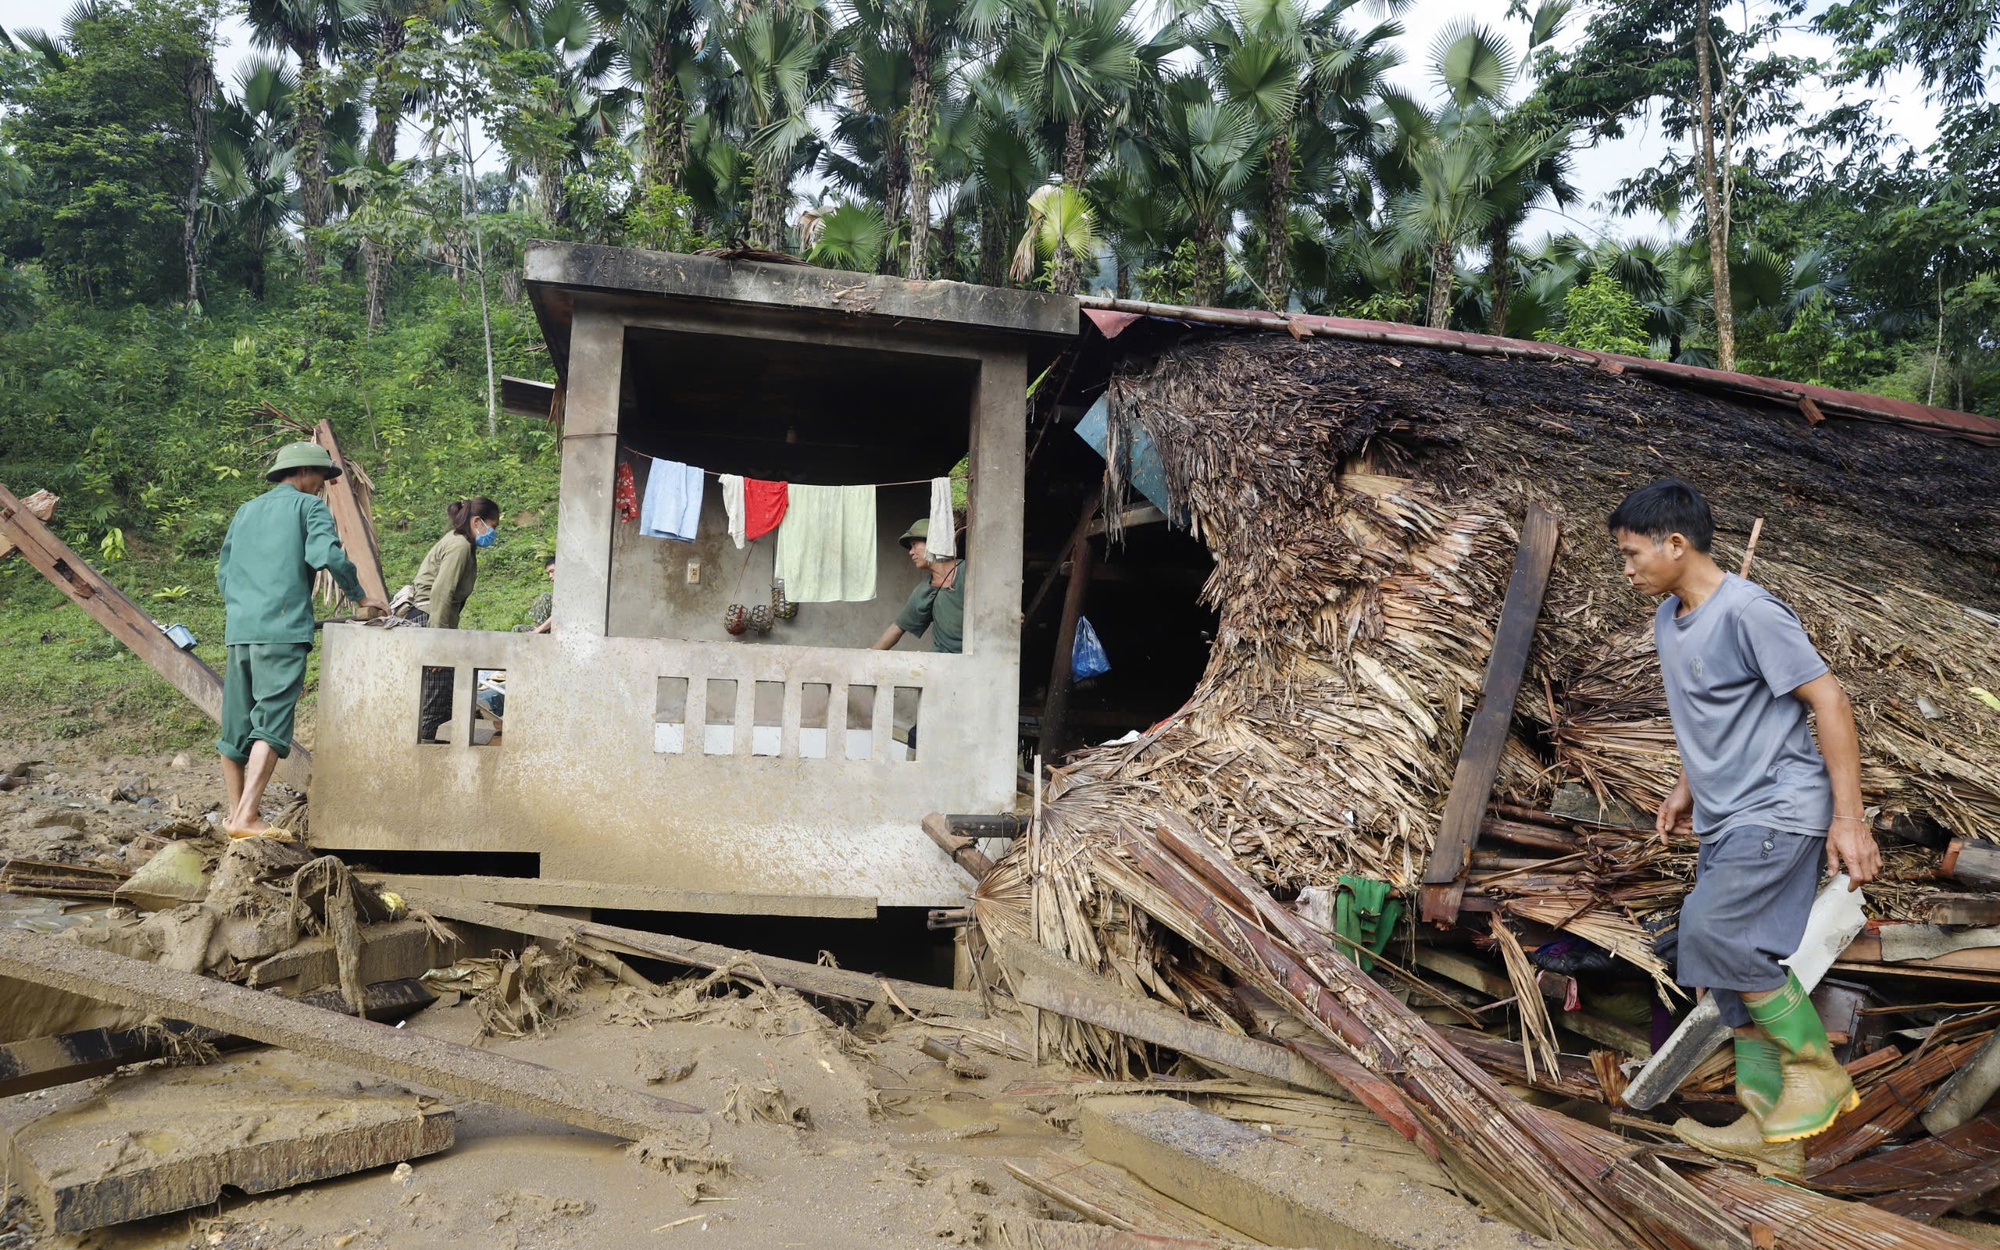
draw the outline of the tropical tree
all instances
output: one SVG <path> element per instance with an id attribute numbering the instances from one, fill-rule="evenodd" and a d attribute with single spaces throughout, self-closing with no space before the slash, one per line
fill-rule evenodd
<path id="1" fill-rule="evenodd" d="M 1269 131 L 1250 106 L 1213 98 L 1204 79 L 1189 75 L 1170 78 L 1152 99 L 1133 150 L 1142 179 L 1165 204 L 1173 218 L 1188 232 L 1194 247 L 1192 298 L 1196 304 L 1213 305 L 1221 301 L 1226 273 L 1226 238 L 1229 220 L 1269 143 Z"/>
<path id="2" fill-rule="evenodd" d="M 1017 93 L 991 75 L 974 76 L 968 85 L 969 169 L 961 191 L 973 201 L 978 218 L 977 282 L 994 286 L 1006 285 L 1016 223 L 1026 220 L 1029 198 L 1048 181 L 1049 163 L 1035 132 L 1035 118 Z"/>
<path id="3" fill-rule="evenodd" d="M 642 200 L 664 189 L 672 196 L 685 195 L 693 135 L 694 101 L 702 96 L 705 61 L 701 54 L 702 37 L 720 17 L 710 0 L 592 0 L 600 26 L 614 41 L 629 82 L 639 87 L 643 107 L 639 137 L 641 146 L 637 190 Z"/>
<path id="4" fill-rule="evenodd" d="M 908 175 L 908 250 L 904 276 L 921 279 L 931 276 L 931 201 L 938 177 L 933 150 L 940 118 L 940 101 L 951 74 L 953 58 L 965 34 L 969 0 L 853 0 L 856 21 L 865 39 L 894 54 L 907 70 L 908 92 L 907 108 L 899 126 L 903 163 Z"/>
<path id="5" fill-rule="evenodd" d="M 320 283 L 323 260 L 320 233 L 328 219 L 330 185 L 325 146 L 328 109 L 327 74 L 333 62 L 356 45 L 368 31 L 366 0 L 248 0 L 247 14 L 256 46 L 288 52 L 297 59 L 297 88 L 294 105 L 297 122 L 297 169 L 299 174 L 302 235 L 301 251 L 304 280 L 312 286 Z"/>
<path id="6" fill-rule="evenodd" d="M 844 202 L 832 208 L 812 210 L 802 215 L 800 222 L 800 244 L 808 261 L 821 267 L 869 273 L 876 269 L 889 242 L 890 234 L 879 205 Z"/>
<path id="7" fill-rule="evenodd" d="M 1089 217 L 1084 188 L 1091 164 L 1091 130 L 1106 133 L 1140 74 L 1140 45 L 1127 20 L 1136 0 L 987 0 L 975 16 L 975 27 L 1001 33 L 993 72 L 1020 95 L 1039 119 L 1060 133 L 1060 170 L 1068 195 L 1045 197 L 1041 223 L 1066 223 L 1054 232 L 1054 290 L 1072 295 L 1081 287 L 1081 256 L 1073 244 L 1092 232 L 1073 229 Z"/>
<path id="8" fill-rule="evenodd" d="M 211 161 L 207 173 L 207 202 L 239 238 L 245 253 L 245 286 L 257 300 L 264 299 L 269 252 L 298 203 L 291 187 L 294 152 L 294 81 L 288 67 L 276 60 L 255 57 L 239 68 L 235 95 L 226 95 L 218 107 Z"/>
<path id="9" fill-rule="evenodd" d="M 1269 136 L 1262 157 L 1264 193 L 1257 220 L 1265 244 L 1261 294 L 1266 307 L 1283 310 L 1290 301 L 1290 259 L 1298 150 L 1307 129 L 1320 126 L 1322 117 L 1356 109 L 1373 94 L 1382 73 L 1395 62 L 1386 42 L 1402 33 L 1399 25 L 1386 22 L 1357 37 L 1345 28 L 1343 16 L 1361 0 L 1327 0 L 1314 10 L 1303 0 L 1234 0 L 1227 4 L 1201 6 L 1184 24 L 1185 39 L 1203 55 L 1207 73 L 1226 100 L 1248 111 Z"/>
<path id="10" fill-rule="evenodd" d="M 734 72 L 729 80 L 728 115 L 744 138 L 743 146 L 752 163 L 748 232 L 751 245 L 773 251 L 784 248 L 792 176 L 816 161 L 820 143 L 811 114 L 833 84 L 832 68 L 838 49 L 831 37 L 831 20 L 822 0 L 780 0 L 773 4 L 734 13 L 719 42 Z"/>
<path id="11" fill-rule="evenodd" d="M 903 220 L 908 198 L 908 145 L 905 135 L 911 87 L 911 64 L 905 50 L 886 37 L 890 32 L 858 22 L 844 32 L 844 44 L 836 63 L 841 98 L 831 130 L 831 143 L 822 156 L 822 173 L 846 196 L 869 200 L 880 206 L 888 238 L 877 262 L 887 269 L 893 266 L 898 250 L 893 242 L 905 232 Z"/>

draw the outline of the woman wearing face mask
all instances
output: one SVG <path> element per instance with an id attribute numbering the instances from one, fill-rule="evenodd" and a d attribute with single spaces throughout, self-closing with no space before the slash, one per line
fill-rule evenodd
<path id="1" fill-rule="evenodd" d="M 451 528 L 427 553 L 412 584 L 412 608 L 406 616 L 412 624 L 436 628 L 457 628 L 465 605 L 477 582 L 477 551 L 497 542 L 499 509 L 495 502 L 483 496 L 454 501 L 446 507 Z M 452 718 L 453 695 L 451 670 L 425 670 L 420 708 L 419 742 L 434 741 L 437 728 Z"/>
<path id="2" fill-rule="evenodd" d="M 498 535 L 499 508 L 495 502 L 482 496 L 455 501 L 446 507 L 451 529 L 428 551 L 412 584 L 414 610 L 409 619 L 432 628 L 457 628 L 465 605 L 477 583 L 477 550 L 492 546 Z"/>

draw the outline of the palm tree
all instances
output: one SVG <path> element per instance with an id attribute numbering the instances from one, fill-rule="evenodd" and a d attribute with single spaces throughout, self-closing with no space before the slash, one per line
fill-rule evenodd
<path id="1" fill-rule="evenodd" d="M 993 72 L 1020 93 L 1041 120 L 1061 131 L 1060 166 L 1064 186 L 1072 192 L 1061 199 L 1063 220 L 1077 220 L 1087 208 L 1084 186 L 1090 167 L 1090 137 L 1093 124 L 1102 133 L 1115 118 L 1115 112 L 1138 80 L 1141 64 L 1138 41 L 1126 21 L 1136 0 L 987 0 L 975 17 L 975 28 L 995 29 L 1004 35 Z M 1067 229 L 1056 231 L 1054 290 L 1073 295 L 1081 286 L 1081 258 L 1072 245 L 1078 233 Z"/>
<path id="2" fill-rule="evenodd" d="M 700 97 L 703 77 L 702 36 L 719 18 L 712 0 L 592 0 L 601 28 L 613 35 L 629 81 L 640 87 L 643 106 L 640 135 L 642 143 L 637 188 L 642 199 L 658 187 L 678 195 L 686 193 L 693 132 L 693 100 Z"/>
<path id="3" fill-rule="evenodd" d="M 248 0 L 247 14 L 256 46 L 288 51 L 298 60 L 298 85 L 295 102 L 302 227 L 301 251 L 306 282 L 316 285 L 321 279 L 322 252 L 318 232 L 327 223 L 329 202 L 329 180 L 325 156 L 325 130 L 327 118 L 327 67 L 366 32 L 366 0 Z"/>
<path id="4" fill-rule="evenodd" d="M 1214 99 L 1204 79 L 1189 75 L 1170 78 L 1151 96 L 1131 150 L 1132 168 L 1163 203 L 1174 220 L 1188 231 L 1194 245 L 1193 302 L 1210 306 L 1222 300 L 1226 265 L 1225 239 L 1231 214 L 1270 140 L 1270 128 L 1261 124 L 1252 106 Z"/>
<path id="5" fill-rule="evenodd" d="M 844 202 L 832 208 L 815 210 L 803 214 L 800 221 L 800 244 L 808 261 L 821 267 L 868 273 L 876 269 L 889 240 L 889 232 L 879 205 Z"/>
<path id="6" fill-rule="evenodd" d="M 511 155 L 534 183 L 536 207 L 542 219 L 553 227 L 565 224 L 570 217 L 564 183 L 569 175 L 582 170 L 601 143 L 620 134 L 632 96 L 631 89 L 602 87 L 621 52 L 615 42 L 599 39 L 589 10 L 581 0 L 507 0 L 492 33 L 504 46 L 536 56 L 544 71 L 537 79 L 531 115 L 518 126 L 503 126 Z"/>
<path id="7" fill-rule="evenodd" d="M 1269 136 L 1263 158 L 1265 189 L 1258 222 L 1264 242 L 1263 294 L 1265 306 L 1282 311 L 1289 303 L 1291 225 L 1297 172 L 1295 157 L 1305 130 L 1321 125 L 1322 116 L 1359 110 L 1395 60 L 1386 43 L 1403 32 L 1395 23 L 1384 23 L 1357 37 L 1344 29 L 1343 16 L 1361 0 L 1328 0 L 1314 11 L 1302 0 L 1235 0 L 1227 5 L 1203 6 L 1185 26 L 1186 41 L 1203 55 L 1207 73 L 1225 99 L 1250 111 Z"/>
<path id="8" fill-rule="evenodd" d="M 822 156 L 822 171 L 838 191 L 880 204 L 887 239 L 877 258 L 886 273 L 896 259 L 895 239 L 901 236 L 908 189 L 908 146 L 905 136 L 911 85 L 910 61 L 904 49 L 882 39 L 884 32 L 859 25 L 846 31 L 846 45 L 837 62 L 842 98 L 832 129 L 832 145 Z"/>
<path id="9" fill-rule="evenodd" d="M 294 155 L 294 81 L 288 68 L 275 60 L 254 58 L 239 68 L 236 95 L 225 97 L 217 110 L 216 129 L 206 183 L 208 201 L 241 236 L 248 257 L 244 283 L 255 298 L 263 299 L 270 244 L 297 205 L 290 184 Z"/>
<path id="10" fill-rule="evenodd" d="M 860 29 L 885 48 L 893 49 L 908 66 L 909 90 L 907 112 L 900 128 L 909 180 L 909 247 L 904 276 L 919 279 L 930 277 L 930 204 L 937 177 L 933 149 L 939 122 L 941 89 L 949 81 L 950 61 L 966 28 L 969 0 L 854 0 L 853 6 Z"/>
<path id="11" fill-rule="evenodd" d="M 820 142 L 808 111 L 821 101 L 832 82 L 832 65 L 838 50 L 823 0 L 782 0 L 753 9 L 738 9 L 724 32 L 720 44 L 734 71 L 729 95 L 730 113 L 747 140 L 742 145 L 753 159 L 748 238 L 753 246 L 775 251 L 784 248 L 792 176 L 816 159 Z"/>
<path id="12" fill-rule="evenodd" d="M 1014 224 L 1025 220 L 1029 198 L 1048 180 L 1049 165 L 1035 134 L 1035 120 L 1020 98 L 991 75 L 980 75 L 969 82 L 968 99 L 971 115 L 970 166 L 963 190 L 976 206 L 979 238 L 978 282 L 994 286 L 1006 285 Z"/>

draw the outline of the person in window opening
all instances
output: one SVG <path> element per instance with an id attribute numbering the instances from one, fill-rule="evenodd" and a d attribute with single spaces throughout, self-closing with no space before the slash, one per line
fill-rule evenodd
<path id="1" fill-rule="evenodd" d="M 451 529 L 428 551 L 411 586 L 412 604 L 407 620 L 431 628 L 458 628 L 464 608 L 477 584 L 477 551 L 497 543 L 500 509 L 494 501 L 484 496 L 453 501 L 446 510 Z M 421 697 L 419 742 L 433 742 L 437 727 L 452 719 L 452 678 L 449 670 L 434 673 L 426 671 Z"/>
<path id="2" fill-rule="evenodd" d="M 260 802 L 277 762 L 290 754 L 297 700 L 301 694 L 313 631 L 312 590 L 316 572 L 325 569 L 348 598 L 366 609 L 386 610 L 388 605 L 365 594 L 354 566 L 342 548 L 329 507 L 317 496 L 325 483 L 343 472 L 325 448 L 311 442 L 296 442 L 281 448 L 265 478 L 275 486 L 236 510 L 217 559 L 217 586 L 224 603 L 226 659 L 220 733 L 216 745 L 222 757 L 228 807 L 222 823 L 228 836 L 291 839 L 263 821 Z"/>
<path id="3" fill-rule="evenodd" d="M 933 630 L 930 649 L 937 653 L 961 654 L 963 646 L 964 598 L 963 583 L 964 559 L 933 559 L 928 549 L 928 517 L 913 523 L 899 538 L 917 570 L 926 575 L 910 595 L 901 613 L 873 645 L 871 649 L 891 650 L 907 633 L 920 637 Z"/>
<path id="4" fill-rule="evenodd" d="M 1859 1101 L 1850 1078 L 1835 1059 L 1821 1019 L 1796 975 L 1780 964 L 1801 942 L 1823 866 L 1858 888 L 1878 875 L 1882 860 L 1863 808 L 1858 737 L 1850 701 L 1791 609 L 1761 586 L 1720 569 L 1709 551 L 1714 529 L 1709 507 L 1692 485 L 1669 477 L 1630 494 L 1606 520 L 1632 587 L 1661 601 L 1654 614 L 1654 637 L 1683 772 L 1655 816 L 1658 835 L 1692 831 L 1699 839 L 1696 883 L 1682 905 L 1675 937 L 1678 982 L 1708 991 L 1735 1034 L 1736 1094 L 1746 1114 L 1723 1129 L 1684 1118 L 1673 1127 L 1677 1137 L 1706 1152 L 1796 1177 L 1804 1165 L 1803 1141 L 1822 1132 Z"/>
<path id="5" fill-rule="evenodd" d="M 552 625 L 552 589 L 541 592 L 529 605 L 526 622 L 514 626 L 514 632 L 535 633 L 549 633 Z M 555 575 L 556 562 L 551 558 L 545 562 L 545 575 L 552 583 Z"/>

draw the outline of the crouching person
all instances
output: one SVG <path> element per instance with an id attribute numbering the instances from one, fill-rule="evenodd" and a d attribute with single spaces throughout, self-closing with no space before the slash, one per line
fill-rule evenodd
<path id="1" fill-rule="evenodd" d="M 1696 884 L 1683 903 L 1678 928 L 1678 981 L 1708 991 L 1735 1034 L 1737 1097 L 1746 1114 L 1727 1128 L 1710 1128 L 1686 1118 L 1674 1126 L 1678 1137 L 1704 1151 L 1795 1177 L 1803 1167 L 1803 1143 L 1859 1102 L 1852 1083 L 1832 1052 L 1824 1026 L 1798 978 L 1781 964 L 1801 942 L 1822 870 L 1846 872 L 1854 889 L 1874 878 L 1881 858 L 1863 814 L 1858 737 L 1850 702 L 1791 610 L 1762 586 L 1723 571 L 1709 554 L 1713 525 L 1709 507 L 1690 484 L 1666 478 L 1629 495 L 1607 519 L 1629 582 L 1643 594 L 1662 598 L 1654 617 L 1654 638 L 1683 773 L 1655 817 L 1660 836 L 1690 826 L 1699 839 Z M 1806 715 L 1817 718 L 1817 745 Z"/>
<path id="2" fill-rule="evenodd" d="M 284 837 L 261 818 L 261 800 L 277 762 L 290 754 L 296 704 L 301 693 L 313 634 L 312 589 L 316 572 L 326 570 L 351 601 L 384 611 L 387 605 L 366 595 L 339 541 L 330 510 L 317 495 L 325 482 L 341 474 L 327 451 L 313 442 L 297 442 L 281 448 L 265 478 L 275 486 L 237 509 L 218 557 L 217 582 L 225 607 L 226 658 L 219 752 L 222 756 L 228 803 L 223 824 L 230 837 Z"/>

